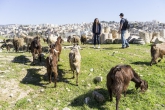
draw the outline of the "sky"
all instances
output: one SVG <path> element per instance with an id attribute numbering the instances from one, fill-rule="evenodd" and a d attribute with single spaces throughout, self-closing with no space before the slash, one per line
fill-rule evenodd
<path id="1" fill-rule="evenodd" d="M 165 0 L 0 0 L 0 25 L 11 24 L 43 24 L 48 23 L 61 25 L 60 24 L 68 24 L 87 22 L 85 23 L 92 22 L 96 18 L 97 18 L 101 21 L 120 21 L 119 15 L 120 13 L 124 13 L 124 17 L 128 19 L 128 21 L 148 21 L 157 20 L 165 23 Z"/>

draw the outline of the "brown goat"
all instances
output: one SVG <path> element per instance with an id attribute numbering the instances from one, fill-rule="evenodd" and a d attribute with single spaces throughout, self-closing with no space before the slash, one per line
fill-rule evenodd
<path id="1" fill-rule="evenodd" d="M 32 36 L 25 36 L 24 39 L 25 44 L 26 42 L 27 47 L 27 51 L 31 51 L 29 49 L 31 48 L 29 48 L 31 44 L 31 43 L 34 39 L 34 37 Z"/>
<path id="2" fill-rule="evenodd" d="M 47 40 L 47 38 L 43 38 L 44 43 L 47 43 L 48 38 Z"/>
<path id="3" fill-rule="evenodd" d="M 30 48 L 33 58 L 33 63 L 35 64 L 34 60 L 36 59 L 35 56 L 35 54 L 38 54 L 38 56 L 41 63 L 41 58 L 42 48 L 40 42 L 40 37 L 37 36 L 31 43 Z"/>
<path id="4" fill-rule="evenodd" d="M 56 49 L 50 48 L 49 52 L 50 51 L 49 57 L 47 57 L 46 62 L 48 76 L 49 82 L 50 84 L 51 82 L 52 73 L 54 76 L 54 87 L 56 87 L 57 78 L 58 74 L 57 68 L 58 58 L 58 54 L 57 56 L 58 51 L 54 50 Z"/>
<path id="5" fill-rule="evenodd" d="M 62 49 L 62 44 L 61 46 L 62 41 L 61 37 L 58 37 L 56 42 L 54 43 L 56 44 L 51 45 L 50 48 L 52 48 L 56 50 L 57 52 L 58 50 L 58 61 L 60 61 L 60 56 Z"/>
<path id="6" fill-rule="evenodd" d="M 22 49 L 23 51 L 24 39 L 22 38 L 15 37 L 13 40 L 13 45 L 16 52 L 18 52 L 20 47 L 22 47 Z"/>
<path id="7" fill-rule="evenodd" d="M 106 83 L 110 97 L 110 101 L 112 101 L 112 93 L 115 94 L 116 98 L 116 110 L 118 110 L 118 105 L 121 95 L 122 92 L 124 92 L 124 96 L 126 96 L 126 91 L 130 81 L 133 81 L 135 84 L 136 89 L 138 89 L 140 86 L 141 92 L 145 92 L 148 88 L 148 83 L 144 80 L 140 79 L 140 78 L 136 72 L 132 69 L 130 65 L 118 65 L 116 66 L 111 68 L 111 69 L 107 76 L 107 81 Z"/>
<path id="8" fill-rule="evenodd" d="M 163 58 L 163 57 L 165 54 L 165 43 L 160 43 L 162 44 L 155 44 L 151 45 L 151 56 L 152 58 L 150 64 L 151 67 L 153 63 L 157 63 L 157 59 L 160 57 L 161 59 L 158 60 L 159 63 Z"/>
<path id="9" fill-rule="evenodd" d="M 73 36 L 71 39 L 71 43 L 74 45 L 79 45 L 80 41 L 80 37 L 78 36 Z"/>
<path id="10" fill-rule="evenodd" d="M 67 42 L 71 43 L 71 36 L 68 36 L 67 41 Z"/>
<path id="11" fill-rule="evenodd" d="M 87 39 L 86 35 L 81 35 L 81 44 L 85 45 L 84 44 L 86 43 Z"/>
<path id="12" fill-rule="evenodd" d="M 3 39 L 4 43 L 8 43 L 13 41 L 13 39 L 4 39 L 4 41 Z"/>
<path id="13" fill-rule="evenodd" d="M 13 48 L 13 44 L 9 42 L 10 43 L 6 43 L 6 47 L 7 51 L 10 51 L 11 48 Z"/>

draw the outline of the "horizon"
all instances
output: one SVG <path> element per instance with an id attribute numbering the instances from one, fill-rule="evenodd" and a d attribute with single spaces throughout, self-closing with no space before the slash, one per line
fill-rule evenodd
<path id="1" fill-rule="evenodd" d="M 17 24 L 27 25 L 48 24 L 64 25 L 65 24 L 79 24 L 83 22 L 88 23 L 93 22 L 94 18 L 99 18 L 100 21 L 112 21 L 119 22 L 120 20 L 119 14 L 124 13 L 124 17 L 128 19 L 128 21 L 133 21 L 144 22 L 149 21 L 156 20 L 160 22 L 165 23 L 165 16 L 161 16 L 162 12 L 165 12 L 165 8 L 163 4 L 165 4 L 165 0 L 157 0 L 159 1 L 152 0 L 148 0 L 142 1 L 144 0 L 135 1 L 127 0 L 127 6 L 124 1 L 119 0 L 113 1 L 106 0 L 102 1 L 98 0 L 82 1 L 73 0 L 69 1 L 61 0 L 60 1 L 54 0 L 56 1 L 50 0 L 46 1 L 42 0 L 41 1 L 37 0 L 34 1 L 30 0 L 15 0 L 9 1 L 5 0 L 1 0 L 0 3 L 0 11 L 1 15 L 0 20 L 0 25 Z M 128 8 L 123 8 L 126 7 Z"/>

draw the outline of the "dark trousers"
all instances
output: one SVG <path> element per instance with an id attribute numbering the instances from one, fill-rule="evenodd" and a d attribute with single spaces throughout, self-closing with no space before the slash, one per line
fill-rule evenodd
<path id="1" fill-rule="evenodd" d="M 96 45 L 96 40 L 99 46 L 100 43 L 100 35 L 96 34 L 94 34 L 94 45 Z"/>

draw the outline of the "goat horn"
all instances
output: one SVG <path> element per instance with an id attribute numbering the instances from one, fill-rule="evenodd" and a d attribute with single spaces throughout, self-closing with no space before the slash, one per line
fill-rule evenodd
<path id="1" fill-rule="evenodd" d="M 58 53 L 59 51 L 58 52 L 55 48 L 54 51 L 54 52 Z"/>

